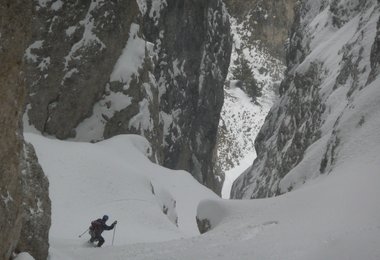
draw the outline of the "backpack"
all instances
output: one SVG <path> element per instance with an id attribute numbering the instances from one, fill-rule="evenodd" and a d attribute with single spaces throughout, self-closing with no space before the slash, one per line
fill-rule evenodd
<path id="1" fill-rule="evenodd" d="M 102 230 L 102 226 L 103 226 L 100 220 L 100 219 L 96 220 L 95 220 L 91 222 L 91 226 L 90 229 L 96 231 L 100 231 Z"/>

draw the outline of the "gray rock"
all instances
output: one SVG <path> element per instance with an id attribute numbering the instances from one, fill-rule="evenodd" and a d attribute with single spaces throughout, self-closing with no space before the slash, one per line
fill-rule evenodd
<path id="1" fill-rule="evenodd" d="M 32 7 L 29 1 L 17 0 L 19 1 L 1 1 L 0 6 L 0 58 L 1 62 L 0 73 L 0 123 L 1 127 L 0 144 L 0 228 L 0 259 L 10 259 L 13 252 L 28 251 L 37 259 L 47 259 L 48 251 L 48 235 L 50 224 L 50 201 L 48 197 L 48 185 L 47 180 L 38 164 L 31 145 L 27 145 L 24 156 L 22 128 L 21 120 L 24 109 L 25 88 L 22 57 L 28 41 L 31 35 L 30 21 Z M 44 210 L 41 215 L 38 209 Z"/>
<path id="2" fill-rule="evenodd" d="M 232 23 L 232 32 L 234 41 L 229 71 L 225 88 L 225 102 L 218 131 L 218 165 L 224 173 L 238 166 L 247 155 L 254 153 L 254 140 L 258 133 L 268 112 L 278 93 L 278 87 L 284 76 L 285 68 L 285 51 L 288 44 L 288 34 L 294 18 L 295 0 L 278 1 L 266 1 L 256 0 L 250 1 L 228 0 L 225 1 Z M 241 109 L 231 108 L 239 105 L 238 99 L 229 93 L 236 87 L 241 88 L 251 99 L 255 110 L 244 108 L 243 103 Z"/>
<path id="3" fill-rule="evenodd" d="M 192 173 L 197 180 L 219 193 L 224 177 L 216 178 L 213 168 L 215 159 L 213 153 L 219 116 L 223 100 L 223 83 L 227 73 L 231 44 L 229 33 L 229 24 L 220 1 L 197 1 L 193 3 L 173 1 L 167 1 L 167 6 L 162 10 L 159 19 L 152 19 L 147 13 L 144 17 L 144 22 L 141 28 L 142 33 L 148 41 L 154 43 L 155 59 L 146 59 L 137 79 L 131 82 L 126 93 L 133 97 L 132 104 L 125 109 L 118 112 L 107 122 L 105 129 L 105 138 L 124 133 L 143 134 L 153 145 L 159 163 L 173 169 L 184 169 Z M 145 129 L 140 125 L 131 127 L 131 118 L 139 113 L 140 107 L 144 100 L 149 100 L 150 124 L 150 129 Z M 141 86 L 148 83 L 149 91 Z"/>
<path id="4" fill-rule="evenodd" d="M 379 20 L 377 24 L 377 32 L 374 43 L 373 44 L 371 54 L 371 72 L 368 79 L 368 83 L 372 82 L 375 78 L 380 72 L 380 17 Z"/>
<path id="5" fill-rule="evenodd" d="M 347 125 L 353 124 L 351 131 L 355 131 L 366 123 L 367 117 L 360 114 L 360 111 L 353 113 L 356 99 L 360 96 L 360 92 L 379 75 L 378 64 L 379 50 L 378 46 L 379 24 L 375 33 L 372 29 L 373 17 L 377 17 L 378 10 L 376 1 L 352 1 L 348 4 L 341 1 L 307 0 L 297 5 L 295 22 L 292 29 L 289 46 L 287 53 L 287 71 L 286 76 L 280 87 L 280 98 L 271 110 L 255 142 L 257 157 L 252 166 L 237 179 L 233 185 L 231 193 L 231 198 L 259 198 L 275 196 L 292 190 L 295 184 L 298 188 L 310 178 L 314 178 L 319 174 L 329 174 L 342 156 L 340 153 L 351 136 L 347 133 Z M 357 33 L 338 49 L 329 50 L 336 62 L 337 68 L 332 68 L 330 64 L 324 64 L 316 54 L 312 55 L 311 42 L 314 38 L 321 39 L 325 27 L 334 30 L 338 30 L 360 16 L 359 23 L 353 23 L 353 31 Z M 316 162 L 304 161 L 313 144 L 313 157 Z M 325 20 L 321 19 L 315 24 L 311 23 L 322 12 L 326 12 Z M 331 96 L 336 100 L 338 95 L 340 98 L 339 102 L 331 102 Z M 288 176 L 292 172 L 297 175 Z M 371 71 L 367 70 L 370 63 Z M 373 40 L 374 32 L 377 36 Z"/>
<path id="6" fill-rule="evenodd" d="M 23 201 L 22 205 L 23 211 L 22 228 L 19 241 L 16 248 L 16 252 L 27 252 L 37 260 L 43 260 L 48 258 L 49 240 L 49 231 L 51 224 L 51 202 L 49 196 L 49 182 L 38 162 L 38 158 L 32 145 L 28 143 L 24 143 L 24 155 L 22 169 L 22 181 Z"/>
<path id="7" fill-rule="evenodd" d="M 251 39 L 245 41 L 251 42 L 255 42 L 259 48 L 267 49 L 271 55 L 281 60 L 285 60 L 285 44 L 289 34 L 289 29 L 293 23 L 294 15 L 294 8 L 297 0 L 253 0 L 249 1 L 235 0 L 225 0 L 226 5 L 232 17 L 237 18 L 239 23 L 244 21 L 244 26 L 251 27 L 252 34 L 244 36 Z"/>
<path id="8" fill-rule="evenodd" d="M 162 112 L 169 114 L 177 114 L 170 126 L 173 131 L 172 135 L 163 136 L 168 144 L 164 151 L 166 155 L 162 165 L 176 169 L 185 169 L 191 172 L 197 180 L 211 188 L 219 194 L 223 180 L 223 176 L 217 176 L 213 169 L 215 164 L 215 149 L 217 129 L 224 97 L 223 84 L 227 73 L 230 56 L 231 44 L 228 19 L 220 1 L 197 1 L 194 9 L 194 3 L 172 1 L 173 7 L 168 12 L 168 18 L 165 26 L 168 36 L 177 35 L 178 41 L 173 42 L 170 37 L 166 37 L 162 43 L 161 59 L 169 65 L 160 66 L 159 71 L 167 71 L 165 87 L 166 91 L 161 100 Z M 169 75 L 175 69 L 171 66 L 176 59 L 183 67 L 182 73 L 174 78 Z M 193 28 L 195 33 L 190 34 L 186 33 L 186 28 Z M 156 70 L 156 77 L 161 73 Z M 186 17 L 181 19 L 175 17 Z"/>
<path id="9" fill-rule="evenodd" d="M 154 3 L 147 1 L 124 0 L 116 2 L 86 1 L 67 1 L 57 11 L 49 1 L 45 6 L 37 6 L 37 14 L 34 18 L 34 40 L 26 52 L 26 59 L 28 63 L 27 81 L 29 86 L 28 105 L 29 122 L 42 132 L 63 139 L 73 137 L 88 141 L 97 141 L 120 134 L 137 134 L 145 136 L 152 144 L 155 160 L 168 168 L 188 170 L 197 180 L 220 193 L 223 176 L 216 177 L 213 168 L 215 159 L 214 152 L 216 133 L 223 100 L 223 84 L 227 73 L 231 49 L 231 43 L 228 19 L 222 1 L 200 0 L 190 2 L 169 0 Z M 94 137 L 85 137 L 91 129 L 85 127 L 84 121 L 91 122 L 100 134 Z M 130 52 L 122 62 L 129 62 L 127 67 L 119 66 L 118 61 L 124 52 Z M 114 74 L 114 68 L 119 68 L 122 72 Z M 115 101 L 118 96 L 122 103 Z"/>
<path id="10" fill-rule="evenodd" d="M 325 108 L 320 99 L 318 90 L 318 86 L 320 81 L 319 77 L 321 73 L 321 66 L 314 63 L 304 75 L 295 74 L 291 79 L 283 81 L 282 88 L 292 90 L 285 93 L 280 102 L 273 107 L 267 117 L 255 141 L 255 146 L 257 153 L 257 158 L 250 170 L 240 176 L 234 183 L 231 192 L 231 198 L 242 198 L 248 196 L 244 191 L 249 190 L 249 196 L 252 198 L 259 198 L 275 196 L 281 193 L 278 187 L 280 180 L 294 167 L 303 159 L 303 155 L 306 149 L 316 140 L 320 137 L 319 128 L 321 121 L 321 116 Z M 304 96 L 309 96 L 308 100 L 303 99 Z M 300 90 L 303 94 L 299 95 Z"/>
<path id="11" fill-rule="evenodd" d="M 137 12 L 137 6 L 136 1 L 128 0 L 116 2 L 112 1 L 103 2 L 86 0 L 87 1 L 65 1 L 61 9 L 55 10 L 52 2 L 48 1 L 45 5 L 40 6 L 39 2 L 35 2 L 36 13 L 33 17 L 33 40 L 27 51 L 26 57 L 27 65 L 28 102 L 31 106 L 27 112 L 31 123 L 40 131 L 47 134 L 54 135 L 58 138 L 63 139 L 70 137 L 75 137 L 75 127 L 84 119 L 91 115 L 94 103 L 103 95 L 104 89 L 114 65 L 121 53 L 128 36 L 129 27 Z"/>
<path id="12" fill-rule="evenodd" d="M 312 142 L 319 138 L 319 127 L 321 115 L 324 111 L 324 107 L 321 103 L 318 90 L 322 65 L 314 62 L 303 76 L 292 71 L 303 61 L 309 52 L 309 40 L 305 31 L 306 25 L 304 22 L 309 6 L 306 4 L 297 3 L 295 7 L 296 12 L 294 22 L 292 26 L 290 40 L 287 52 L 287 70 L 285 78 L 281 84 L 279 91 L 281 98 L 272 108 L 267 117 L 255 141 L 255 148 L 257 153 L 257 157 L 252 166 L 243 173 L 234 183 L 231 190 L 231 198 L 259 198 L 275 196 L 280 194 L 279 183 L 284 176 L 303 159 L 303 153 Z M 305 102 L 304 96 L 309 95 L 312 97 Z M 305 125 L 309 126 L 301 129 L 307 129 L 307 132 L 303 132 L 300 128 Z"/>
<path id="13" fill-rule="evenodd" d="M 22 223 L 22 198 L 21 171 L 20 160 L 22 152 L 22 141 L 23 143 L 21 118 L 24 104 L 24 98 L 25 88 L 21 71 L 22 63 L 22 54 L 27 44 L 27 41 L 30 36 L 29 19 L 31 15 L 31 5 L 29 1 L 25 0 L 13 1 L 0 1 L 0 59 L 1 63 L 0 70 L 0 126 L 1 130 L 0 139 L 0 241 L 0 259 L 9 259 L 17 244 L 20 234 Z"/>
<path id="14" fill-rule="evenodd" d="M 203 234 L 207 232 L 212 229 L 212 227 L 209 220 L 207 218 L 203 219 L 198 219 L 200 218 L 196 217 L 197 225 L 200 233 Z"/>

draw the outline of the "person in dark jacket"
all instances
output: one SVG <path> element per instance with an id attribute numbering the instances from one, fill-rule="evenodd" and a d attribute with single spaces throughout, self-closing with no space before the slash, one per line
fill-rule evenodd
<path id="1" fill-rule="evenodd" d="M 115 226 L 117 223 L 117 221 L 114 221 L 109 227 L 106 223 L 107 219 L 108 221 L 108 217 L 109 216 L 105 215 L 103 217 L 98 219 L 91 222 L 91 225 L 89 229 L 89 233 L 91 236 L 90 242 L 92 243 L 98 241 L 97 247 L 101 247 L 105 241 L 103 237 L 101 235 L 104 230 L 112 230 Z"/>

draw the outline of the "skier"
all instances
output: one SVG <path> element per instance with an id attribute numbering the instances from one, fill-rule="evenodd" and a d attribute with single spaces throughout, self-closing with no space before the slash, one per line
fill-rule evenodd
<path id="1" fill-rule="evenodd" d="M 106 223 L 107 219 L 108 221 L 108 217 L 109 216 L 105 215 L 103 217 L 98 219 L 91 222 L 91 226 L 89 228 L 89 234 L 91 235 L 91 239 L 88 241 L 92 243 L 98 241 L 97 247 L 101 247 L 105 241 L 103 237 L 101 235 L 104 230 L 112 230 L 115 226 L 117 223 L 117 221 L 114 221 L 109 227 Z"/>

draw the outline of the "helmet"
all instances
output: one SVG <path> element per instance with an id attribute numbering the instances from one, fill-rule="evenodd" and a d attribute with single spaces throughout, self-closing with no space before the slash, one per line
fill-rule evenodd
<path id="1" fill-rule="evenodd" d="M 104 215 L 102 219 L 102 220 L 107 221 L 109 217 L 106 215 Z"/>

